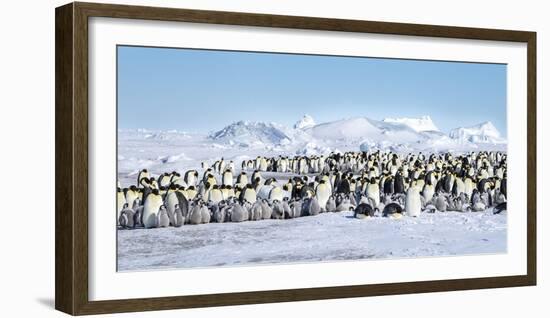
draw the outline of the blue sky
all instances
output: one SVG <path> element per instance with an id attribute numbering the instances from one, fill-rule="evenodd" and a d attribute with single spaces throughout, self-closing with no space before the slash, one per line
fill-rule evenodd
<path id="1" fill-rule="evenodd" d="M 506 137 L 506 66 L 499 64 L 444 62 L 392 59 L 321 56 L 285 54 L 118 46 L 118 114 L 119 128 L 173 129 L 204 133 L 220 129 L 234 121 L 243 120 L 275 122 L 291 126 L 306 113 L 311 115 L 317 123 L 355 116 L 364 116 L 374 119 L 389 117 L 414 117 L 428 115 L 444 133 L 455 127 L 472 125 L 489 120 Z"/>

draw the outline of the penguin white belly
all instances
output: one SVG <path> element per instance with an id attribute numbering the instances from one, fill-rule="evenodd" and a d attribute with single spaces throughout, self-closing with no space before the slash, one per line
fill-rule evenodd
<path id="1" fill-rule="evenodd" d="M 209 193 L 208 200 L 213 202 L 214 203 L 218 203 L 223 200 L 223 196 L 222 192 L 218 189 L 216 189 L 209 191 Z"/>
<path id="2" fill-rule="evenodd" d="M 179 203 L 177 196 L 175 192 L 172 191 L 167 194 L 165 202 L 165 205 L 169 213 L 173 213 L 175 209 L 175 205 Z"/>
<path id="3" fill-rule="evenodd" d="M 468 195 L 468 197 L 471 197 L 473 191 L 474 185 L 469 179 L 468 180 L 464 182 L 464 193 Z"/>
<path id="4" fill-rule="evenodd" d="M 326 206 L 331 193 L 330 188 L 325 184 L 320 184 L 317 188 L 316 193 L 316 197 L 320 206 L 322 211 L 326 211 Z"/>
<path id="5" fill-rule="evenodd" d="M 428 202 L 432 200 L 434 193 L 434 188 L 433 186 L 425 185 L 423 190 L 422 194 L 425 200 L 425 202 Z"/>
<path id="6" fill-rule="evenodd" d="M 276 200 L 280 201 L 281 203 L 283 200 L 283 192 L 281 188 L 277 187 L 273 187 L 271 191 L 269 193 L 269 198 L 271 201 Z"/>
<path id="7" fill-rule="evenodd" d="M 375 204 L 375 206 L 378 206 L 380 203 L 380 199 L 379 188 L 377 184 L 369 184 L 367 187 L 367 197 L 371 199 Z"/>
<path id="8" fill-rule="evenodd" d="M 265 185 L 260 187 L 257 193 L 257 196 L 261 199 L 269 199 L 270 192 L 271 192 L 274 187 L 274 186 L 269 185 Z"/>
<path id="9" fill-rule="evenodd" d="M 223 174 L 222 183 L 224 185 L 234 186 L 233 185 L 233 177 L 232 173 L 228 172 Z"/>
<path id="10" fill-rule="evenodd" d="M 129 205 L 130 206 L 132 205 L 136 198 L 138 198 L 138 196 L 136 192 L 132 190 L 128 190 L 125 197 L 126 201 Z"/>
<path id="11" fill-rule="evenodd" d="M 268 165 L 266 160 L 262 158 L 262 161 L 261 159 L 259 170 L 261 171 L 265 171 L 263 172 L 267 171 L 267 165 Z"/>
<path id="12" fill-rule="evenodd" d="M 124 206 L 127 202 L 123 192 L 117 192 L 117 219 L 119 218 L 122 210 Z"/>
<path id="13" fill-rule="evenodd" d="M 414 187 L 410 187 L 407 191 L 405 206 L 405 210 L 408 215 L 411 216 L 415 217 L 420 215 L 421 207 L 421 201 L 420 196 L 418 190 Z"/>
<path id="14" fill-rule="evenodd" d="M 159 210 L 163 203 L 160 195 L 150 194 L 147 198 L 144 206 L 143 217 L 143 223 L 144 227 L 149 228 L 157 227 L 159 225 L 157 224 L 158 220 L 157 219 Z"/>
<path id="15" fill-rule="evenodd" d="M 256 202 L 257 198 L 257 197 L 256 193 L 254 189 L 248 189 L 248 188 L 243 191 L 245 191 L 244 195 L 244 199 L 249 202 L 252 203 Z"/>

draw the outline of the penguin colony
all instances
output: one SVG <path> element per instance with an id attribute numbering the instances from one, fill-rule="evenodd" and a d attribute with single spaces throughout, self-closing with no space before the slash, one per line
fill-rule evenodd
<path id="1" fill-rule="evenodd" d="M 432 154 L 414 153 L 405 154 L 378 152 L 360 152 L 332 153 L 326 156 L 266 157 L 258 156 L 255 160 L 243 160 L 240 173 L 236 175 L 234 162 L 221 159 L 210 166 L 202 162 L 203 175 L 196 170 L 188 170 L 183 175 L 175 171 L 154 177 L 145 169 L 139 172 L 136 184 L 124 189 L 119 186 L 117 190 L 118 222 L 121 228 L 152 228 L 210 223 L 256 221 L 267 219 L 289 219 L 327 212 L 354 211 L 355 218 L 386 217 L 397 219 L 404 216 L 416 217 L 423 213 L 454 211 L 463 212 L 492 210 L 495 215 L 506 210 L 507 154 L 500 152 L 472 152 L 454 156 L 450 153 Z M 261 176 L 264 172 L 284 174 L 291 177 L 285 182 Z"/>

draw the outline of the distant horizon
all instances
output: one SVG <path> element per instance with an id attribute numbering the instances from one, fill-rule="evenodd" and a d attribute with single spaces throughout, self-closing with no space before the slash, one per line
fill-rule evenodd
<path id="1" fill-rule="evenodd" d="M 441 132 L 448 133 L 454 128 L 474 126 L 489 121 L 496 127 L 502 137 L 507 138 L 506 115 L 506 65 L 458 62 L 427 61 L 362 57 L 350 57 L 226 51 L 118 46 L 118 129 L 176 130 L 185 132 L 207 134 L 239 121 L 260 122 L 272 122 L 291 127 L 306 114 L 311 115 L 317 124 L 354 117 L 364 117 L 381 121 L 386 118 L 420 118 L 428 115 Z"/>
<path id="2" fill-rule="evenodd" d="M 392 118 L 393 119 L 399 118 L 400 119 L 419 119 L 426 116 L 432 119 L 432 123 L 438 128 L 439 128 L 437 124 L 431 117 L 430 115 L 425 115 L 414 118 L 410 117 L 386 117 L 381 119 L 377 119 L 371 118 L 367 116 L 358 116 L 339 118 L 330 121 L 326 121 L 320 122 L 314 119 L 316 118 L 310 114 L 304 114 L 297 119 L 293 125 L 287 125 L 272 121 L 250 120 L 238 120 L 232 121 L 216 129 L 208 131 L 201 131 L 203 132 L 182 129 L 178 128 L 170 128 L 168 127 L 160 129 L 158 128 L 138 127 L 134 128 L 128 128 L 118 127 L 119 130 L 136 130 L 159 131 L 175 131 L 183 133 L 200 134 L 210 134 L 221 130 L 231 125 L 235 124 L 239 122 L 255 122 L 272 123 L 284 126 L 288 128 L 294 128 L 294 124 L 301 120 L 304 116 L 309 115 L 315 121 L 315 125 L 317 125 L 335 121 L 350 119 L 355 118 L 366 118 L 382 122 L 383 120 Z M 495 124 L 490 120 L 487 120 L 463 126 L 453 127 L 447 131 L 437 130 L 443 133 L 448 134 L 454 129 L 461 128 L 467 128 L 484 124 L 487 123 Z M 499 132 L 503 138 L 507 137 L 499 130 Z"/>

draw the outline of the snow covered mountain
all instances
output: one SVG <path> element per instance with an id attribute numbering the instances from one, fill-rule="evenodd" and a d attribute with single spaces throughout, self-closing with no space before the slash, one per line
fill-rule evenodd
<path id="1" fill-rule="evenodd" d="M 475 143 L 488 143 L 497 144 L 506 143 L 506 139 L 502 138 L 499 132 L 493 124 L 489 121 L 480 124 L 468 127 L 461 127 L 453 129 L 449 132 L 449 137 L 456 141 L 460 143 L 464 143 L 468 142 Z"/>
<path id="2" fill-rule="evenodd" d="M 313 118 L 310 115 L 306 114 L 294 125 L 295 130 L 296 129 L 304 129 L 309 128 L 313 126 L 315 126 L 315 122 Z"/>
<path id="3" fill-rule="evenodd" d="M 383 120 L 375 120 L 365 117 L 354 117 L 316 124 L 312 117 L 307 114 L 291 128 L 275 123 L 241 121 L 233 123 L 220 130 L 210 134 L 207 138 L 217 143 L 233 146 L 276 149 L 292 153 L 309 153 L 317 151 L 328 152 L 337 149 L 346 150 L 369 149 L 398 149 L 405 151 L 420 149 L 444 150 L 448 149 L 479 148 L 476 144 L 503 144 L 507 141 L 501 137 L 497 129 L 489 122 L 470 127 L 462 127 L 454 129 L 447 135 L 440 131 L 428 115 L 420 118 L 387 118 Z"/>
<path id="4" fill-rule="evenodd" d="M 437 127 L 433 122 L 430 116 L 423 116 L 419 118 L 387 118 L 383 119 L 383 122 L 390 123 L 398 123 L 406 125 L 411 128 L 417 132 L 428 131 L 440 131 Z"/>
<path id="5" fill-rule="evenodd" d="M 293 132 L 284 126 L 272 123 L 245 121 L 239 121 L 231 124 L 218 131 L 212 133 L 207 137 L 213 141 L 226 143 L 231 145 L 250 146 L 254 145 L 259 146 L 267 144 L 276 145 L 289 143 L 293 138 Z"/>
<path id="6" fill-rule="evenodd" d="M 394 141 L 413 142 L 424 138 L 421 135 L 406 125 L 398 123 L 389 123 L 374 120 L 364 117 L 356 117 L 319 124 L 305 130 L 306 132 L 310 133 L 312 137 L 330 141 L 337 141 L 346 140 L 350 141 L 357 140 L 365 140 L 365 139 L 378 141 L 387 140 Z"/>

